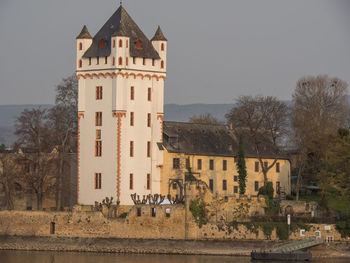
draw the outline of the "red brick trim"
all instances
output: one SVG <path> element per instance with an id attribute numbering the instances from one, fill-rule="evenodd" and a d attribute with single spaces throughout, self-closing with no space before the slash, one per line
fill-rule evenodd
<path id="1" fill-rule="evenodd" d="M 163 123 L 164 115 L 163 113 L 159 113 L 158 115 L 157 113 L 157 120 L 160 120 L 161 130 L 161 136 L 160 141 L 163 142 Z"/>
<path id="2" fill-rule="evenodd" d="M 146 77 L 150 80 L 153 78 L 155 78 L 158 82 L 160 78 L 161 79 L 166 80 L 166 78 L 167 77 L 154 74 L 153 75 L 147 74 L 137 73 L 139 74 L 131 73 L 123 73 L 119 72 L 115 73 L 109 73 L 109 72 L 104 74 L 102 73 L 97 74 L 95 73 L 77 74 L 77 78 L 80 79 L 81 77 L 85 79 L 89 77 L 90 78 L 92 79 L 96 77 L 96 78 L 100 79 L 100 77 L 104 77 L 105 78 L 109 77 L 113 78 L 119 76 L 119 75 L 123 77 L 128 78 L 132 76 L 133 76 L 135 80 L 138 76 L 139 77 L 142 79 Z"/>
<path id="3" fill-rule="evenodd" d="M 113 117 L 116 117 L 117 119 L 117 201 L 121 202 L 120 201 L 120 195 L 121 171 L 120 167 L 121 165 L 121 132 L 122 120 L 121 122 L 122 117 L 126 117 L 126 112 L 113 112 Z"/>

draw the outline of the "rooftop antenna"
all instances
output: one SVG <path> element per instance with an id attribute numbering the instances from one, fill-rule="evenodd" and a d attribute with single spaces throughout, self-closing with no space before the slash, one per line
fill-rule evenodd
<path id="1" fill-rule="evenodd" d="M 122 6 L 122 0 L 120 0 L 120 6 Z"/>

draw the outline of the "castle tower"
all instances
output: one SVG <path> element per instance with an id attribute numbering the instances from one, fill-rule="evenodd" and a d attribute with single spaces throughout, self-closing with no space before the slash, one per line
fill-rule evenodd
<path id="1" fill-rule="evenodd" d="M 92 39 L 85 25 L 77 40 L 77 76 L 79 80 L 78 131 L 78 203 L 92 205 L 96 201 L 100 202 L 106 197 L 112 197 L 123 205 L 133 205 L 131 194 L 136 193 L 141 196 L 151 194 L 160 193 L 160 168 L 162 164 L 162 153 L 161 149 L 164 95 L 164 82 L 166 78 L 166 59 L 167 41 L 159 27 L 151 42 L 144 34 L 121 5 Z"/>

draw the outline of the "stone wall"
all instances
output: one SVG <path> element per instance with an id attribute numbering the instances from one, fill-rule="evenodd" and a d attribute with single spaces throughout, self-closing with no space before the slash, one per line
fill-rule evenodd
<path id="1" fill-rule="evenodd" d="M 188 239 L 201 240 L 205 239 L 228 240 L 238 239 L 259 240 L 265 240 L 269 238 L 264 235 L 262 230 L 253 231 L 242 224 L 235 227 L 231 226 L 227 226 L 219 222 L 211 222 L 206 224 L 199 228 L 193 219 L 191 212 L 185 210 L 183 205 L 166 205 L 162 206 L 140 205 L 132 208 L 126 218 L 108 219 L 100 212 L 79 211 L 67 212 L 49 212 L 27 211 L 0 211 L 0 235 L 4 236 L 8 235 L 29 236 L 83 237 L 98 238 L 125 238 L 148 239 Z M 311 225 L 310 229 L 301 235 L 300 229 L 291 235 L 291 239 L 307 238 L 316 235 L 316 231 L 320 231 L 320 237 L 324 239 L 341 240 L 341 236 L 335 229 L 335 225 Z M 277 240 L 276 230 L 273 230 L 269 239 L 273 240 Z M 155 208 L 155 217 L 152 216 L 152 208 Z M 52 234 L 53 223 L 56 231 Z M 188 219 L 186 224 L 185 218 Z"/>

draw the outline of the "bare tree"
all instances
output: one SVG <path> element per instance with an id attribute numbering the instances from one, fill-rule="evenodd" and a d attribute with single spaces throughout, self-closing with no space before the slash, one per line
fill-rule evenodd
<path id="1" fill-rule="evenodd" d="M 38 108 L 36 109 L 28 110 L 24 110 L 15 122 L 15 134 L 18 135 L 18 139 L 17 144 L 24 149 L 24 151 L 29 153 L 25 155 L 21 158 L 31 167 L 30 172 L 23 177 L 27 187 L 35 192 L 37 199 L 37 204 L 38 210 L 42 210 L 42 198 L 45 191 L 45 187 L 48 186 L 48 172 L 49 168 L 48 159 L 48 153 L 51 151 L 52 147 L 51 143 L 52 139 L 47 121 L 47 110 Z"/>
<path id="2" fill-rule="evenodd" d="M 321 75 L 316 77 L 304 77 L 299 80 L 293 95 L 293 103 L 291 116 L 294 138 L 294 142 L 299 151 L 298 162 L 298 176 L 296 190 L 297 200 L 299 197 L 299 192 L 303 175 L 308 169 L 309 179 L 316 179 L 315 176 L 319 174 L 320 162 L 327 148 L 330 138 L 329 136 L 335 134 L 339 127 L 343 127 L 349 112 L 347 101 L 347 83 L 338 78 L 331 78 L 325 75 Z"/>
<path id="3" fill-rule="evenodd" d="M 69 169 L 68 152 L 76 152 L 76 143 L 75 136 L 77 133 L 77 118 L 78 86 L 77 79 L 74 75 L 63 80 L 56 88 L 57 96 L 56 94 L 55 106 L 49 111 L 49 123 L 50 125 L 54 143 L 58 152 L 56 163 L 57 167 L 56 174 L 56 207 L 59 211 L 63 206 L 62 195 L 62 182 L 65 171 Z"/>
<path id="4" fill-rule="evenodd" d="M 9 210 L 13 210 L 14 208 L 14 199 L 15 185 L 17 178 L 18 180 L 19 172 L 18 166 L 17 164 L 13 154 L 5 153 L 0 153 L 0 185 L 5 195 L 6 204 L 6 208 Z"/>
<path id="5" fill-rule="evenodd" d="M 237 106 L 233 107 L 226 115 L 227 120 L 239 134 L 244 134 L 244 137 L 248 136 L 248 138 L 253 144 L 262 171 L 264 176 L 264 182 L 266 185 L 267 179 L 267 173 L 276 163 L 280 153 L 281 140 L 286 133 L 288 110 L 286 104 L 278 100 L 277 98 L 269 96 L 264 97 L 264 96 L 244 96 L 237 99 Z M 264 159 L 267 151 L 274 160 L 270 165 L 264 165 Z"/>
<path id="6" fill-rule="evenodd" d="M 207 114 L 202 114 L 197 116 L 195 115 L 189 118 L 189 122 L 192 123 L 207 124 L 211 124 L 218 125 L 223 124 L 222 122 L 213 116 L 209 113 L 205 113 Z"/>

